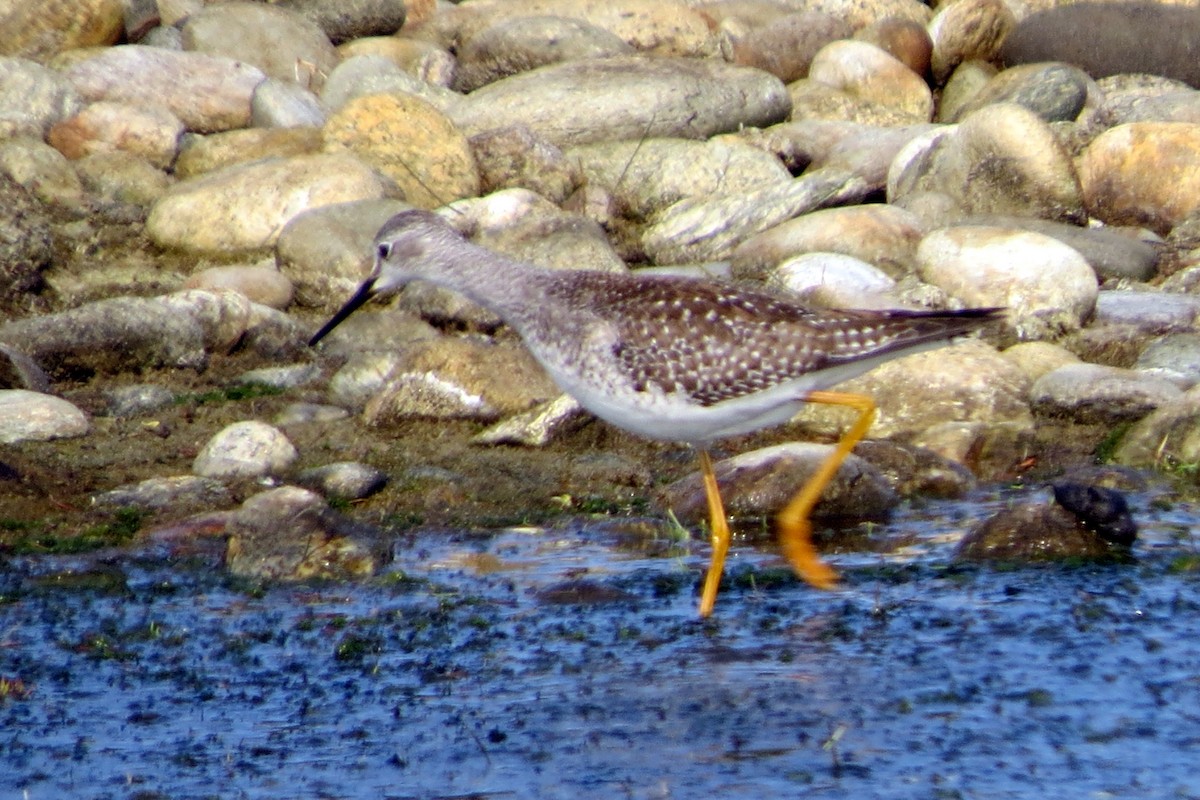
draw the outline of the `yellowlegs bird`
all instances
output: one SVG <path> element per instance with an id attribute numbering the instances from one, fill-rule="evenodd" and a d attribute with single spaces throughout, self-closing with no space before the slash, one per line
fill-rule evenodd
<path id="1" fill-rule="evenodd" d="M 826 391 L 834 385 L 893 358 L 936 347 L 997 317 L 999 309 L 948 311 L 852 311 L 815 309 L 752 289 L 699 279 L 672 276 L 543 270 L 474 245 L 433 212 L 414 210 L 395 215 L 376 234 L 374 268 L 352 297 L 309 341 L 312 346 L 370 298 L 396 290 L 417 279 L 452 289 L 494 312 L 520 335 L 526 346 L 561 388 L 597 417 L 643 437 L 689 443 L 698 450 L 711 523 L 712 555 L 701 598 L 700 615 L 712 612 L 731 536 L 707 447 L 712 441 L 789 422 L 805 402 L 849 406 L 859 415 L 822 465 L 777 517 L 782 549 L 800 575 L 816 587 L 833 588 L 837 574 L 819 559 L 810 539 L 809 513 L 846 456 L 867 432 L 876 409 L 868 396 Z"/>

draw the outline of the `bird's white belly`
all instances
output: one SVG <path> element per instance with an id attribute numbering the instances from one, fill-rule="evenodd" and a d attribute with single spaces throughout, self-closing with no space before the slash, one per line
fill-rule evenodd
<path id="1" fill-rule="evenodd" d="M 679 394 L 667 394 L 657 391 L 632 392 L 619 390 L 612 392 L 598 391 L 595 383 L 573 380 L 573 376 L 553 375 L 560 386 L 579 401 L 582 406 L 596 416 L 618 427 L 646 438 L 699 444 L 783 424 L 789 421 L 804 404 L 801 398 L 804 390 L 790 384 L 708 406 L 702 406 Z"/>

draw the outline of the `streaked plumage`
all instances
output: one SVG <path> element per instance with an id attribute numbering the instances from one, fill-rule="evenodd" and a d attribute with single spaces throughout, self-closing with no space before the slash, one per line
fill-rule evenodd
<path id="1" fill-rule="evenodd" d="M 703 449 L 710 441 L 788 422 L 807 400 L 851 405 L 861 412 L 856 440 L 865 431 L 874 408 L 868 399 L 822 391 L 892 358 L 935 347 L 996 317 L 995 308 L 945 312 L 891 311 L 850 311 L 813 309 L 761 291 L 716 282 L 680 277 L 539 269 L 468 242 L 436 213 L 408 210 L 390 219 L 376 236 L 376 268 L 344 307 L 310 340 L 313 345 L 373 295 L 393 291 L 414 280 L 426 280 L 457 291 L 497 313 L 515 331 L 556 382 L 596 416 L 645 437 L 688 442 Z M 703 455 L 715 540 L 724 529 L 725 543 L 714 543 L 714 562 L 705 594 L 708 609 L 716 595 L 717 549 L 727 545 L 728 533 L 708 464 Z M 789 512 L 805 526 L 813 497 Z M 809 574 L 814 583 L 828 583 Z"/>

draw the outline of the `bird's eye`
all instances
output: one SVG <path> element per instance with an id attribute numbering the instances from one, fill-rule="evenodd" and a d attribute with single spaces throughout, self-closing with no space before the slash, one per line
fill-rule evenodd
<path id="1" fill-rule="evenodd" d="M 377 255 L 380 260 L 385 260 L 391 256 L 392 246 L 391 242 L 382 242 L 377 245 Z"/>

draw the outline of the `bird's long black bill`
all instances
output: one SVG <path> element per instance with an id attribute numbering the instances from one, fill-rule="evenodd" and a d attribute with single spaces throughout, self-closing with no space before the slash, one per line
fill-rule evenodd
<path id="1" fill-rule="evenodd" d="M 354 294 L 307 342 L 310 347 L 315 345 L 356 310 L 372 298 L 376 293 L 374 287 L 374 278 L 362 283 Z"/>

